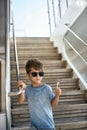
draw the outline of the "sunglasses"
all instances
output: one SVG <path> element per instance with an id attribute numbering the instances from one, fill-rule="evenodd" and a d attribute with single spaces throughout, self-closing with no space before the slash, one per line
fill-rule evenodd
<path id="1" fill-rule="evenodd" d="M 31 77 L 37 77 L 38 73 L 40 77 L 43 77 L 44 76 L 44 72 L 31 72 L 29 73 L 33 76 Z"/>

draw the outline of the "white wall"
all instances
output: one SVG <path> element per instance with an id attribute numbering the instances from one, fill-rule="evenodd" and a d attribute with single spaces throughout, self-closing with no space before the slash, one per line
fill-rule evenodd
<path id="1" fill-rule="evenodd" d="M 1 92 L 2 96 L 1 94 L 2 99 L 1 97 L 2 102 L 1 100 L 2 104 L 2 109 L 1 107 L 2 110 L 0 111 L 5 112 L 6 110 L 6 105 L 5 107 L 6 103 L 6 97 L 5 84 L 5 61 L 4 60 L 0 60 L 1 62 L 1 90 L 2 94 Z"/>
<path id="2" fill-rule="evenodd" d="M 75 65 L 74 67 L 70 60 L 70 56 L 69 58 L 66 51 L 67 51 L 65 44 L 63 40 L 64 36 L 67 31 L 67 28 L 63 25 L 65 24 L 69 24 L 67 25 L 71 27 L 73 24 L 74 26 L 74 24 L 76 20 L 81 14 L 87 5 L 87 0 L 73 0 L 72 4 L 71 4 L 67 10 L 66 10 L 64 15 L 62 19 L 58 22 L 56 29 L 54 31 L 53 35 L 51 36 L 51 40 L 54 41 L 55 46 L 59 46 L 58 47 L 59 52 L 62 52 L 63 56 L 67 60 L 69 64 L 72 68 L 77 74 L 77 76 L 78 74 L 81 80 L 81 78 L 77 70 L 76 68 L 75 70 Z"/>
<path id="3" fill-rule="evenodd" d="M 6 130 L 6 114 L 5 113 L 1 113 L 0 116 L 0 130 Z"/>
<path id="4" fill-rule="evenodd" d="M 4 95 L 6 95 L 5 90 L 5 61 L 1 59 L 0 58 L 1 64 L 1 106 L 0 119 L 0 130 L 6 130 L 6 109 L 5 102 L 6 104 L 5 100 L 6 96 Z"/>

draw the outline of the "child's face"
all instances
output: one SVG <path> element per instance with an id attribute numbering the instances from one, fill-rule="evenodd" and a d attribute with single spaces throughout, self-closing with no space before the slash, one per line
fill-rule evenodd
<path id="1" fill-rule="evenodd" d="M 30 80 L 32 84 L 38 85 L 41 84 L 42 79 L 44 75 L 44 74 L 42 70 L 37 70 L 33 68 L 32 68 L 29 74 L 28 75 Z"/>

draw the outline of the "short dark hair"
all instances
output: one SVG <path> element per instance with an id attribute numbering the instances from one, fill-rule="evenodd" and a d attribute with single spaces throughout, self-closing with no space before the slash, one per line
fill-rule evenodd
<path id="1" fill-rule="evenodd" d="M 33 68 L 37 70 L 41 70 L 39 69 L 43 70 L 43 66 L 42 62 L 38 59 L 29 59 L 26 63 L 25 67 L 26 73 L 29 73 L 31 70 Z"/>

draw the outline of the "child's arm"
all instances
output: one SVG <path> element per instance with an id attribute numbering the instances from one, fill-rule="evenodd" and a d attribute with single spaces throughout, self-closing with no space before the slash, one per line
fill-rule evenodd
<path id="1" fill-rule="evenodd" d="M 55 89 L 55 96 L 52 100 L 51 102 L 51 106 L 54 107 L 58 104 L 59 98 L 59 97 L 61 94 L 61 89 L 58 87 L 59 83 L 57 83 L 57 87 Z"/>
<path id="2" fill-rule="evenodd" d="M 22 92 L 18 97 L 18 101 L 20 104 L 24 103 L 25 99 L 25 94 L 26 84 L 22 81 L 21 80 L 17 82 L 16 85 L 18 88 L 20 86 L 22 90 Z"/>

